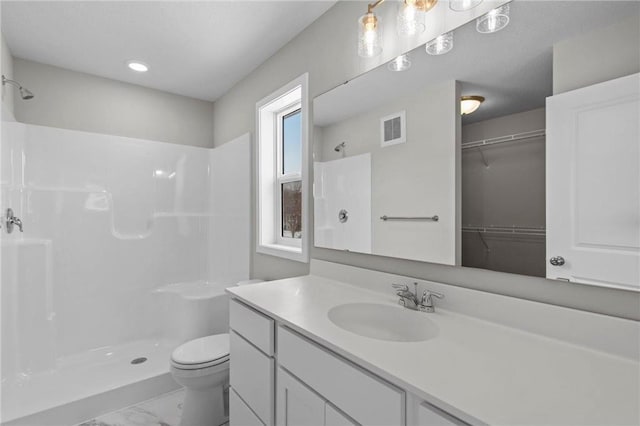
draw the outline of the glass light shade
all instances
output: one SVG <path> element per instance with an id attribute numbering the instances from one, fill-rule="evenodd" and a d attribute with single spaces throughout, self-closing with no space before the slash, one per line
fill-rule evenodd
<path id="1" fill-rule="evenodd" d="M 374 57 L 382 53 L 382 35 L 381 20 L 373 13 L 368 13 L 358 18 L 358 52 L 359 56 L 366 58 Z"/>
<path id="2" fill-rule="evenodd" d="M 507 26 L 509 22 L 509 5 L 507 4 L 494 9 L 477 19 L 476 26 L 477 31 L 481 33 L 493 33 L 499 31 Z"/>
<path id="3" fill-rule="evenodd" d="M 469 10 L 479 5 L 484 0 L 450 0 L 449 5 L 450 9 L 454 11 L 464 11 Z"/>
<path id="4" fill-rule="evenodd" d="M 461 99 L 461 115 L 466 115 L 470 114 L 474 112 L 479 108 L 481 104 L 485 99 L 484 97 L 480 96 L 462 96 Z"/>
<path id="5" fill-rule="evenodd" d="M 415 35 L 425 31 L 425 12 L 424 7 L 420 7 L 415 0 L 405 0 L 399 3 L 398 3 L 397 26 L 398 35 L 409 36 Z"/>
<path id="6" fill-rule="evenodd" d="M 431 55 L 441 55 L 449 52 L 453 47 L 453 32 L 449 32 L 441 35 L 430 41 L 425 44 L 426 52 Z"/>
<path id="7" fill-rule="evenodd" d="M 411 62 L 408 54 L 404 54 L 397 57 L 395 59 L 388 63 L 389 70 L 394 71 L 403 71 L 409 69 L 411 65 Z"/>

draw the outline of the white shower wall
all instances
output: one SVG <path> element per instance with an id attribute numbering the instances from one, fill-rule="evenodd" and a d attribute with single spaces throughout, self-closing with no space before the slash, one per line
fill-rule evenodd
<path id="1" fill-rule="evenodd" d="M 4 122 L 2 130 L 2 211 L 11 206 L 24 223 L 24 233 L 2 234 L 2 379 L 11 379 L 55 368 L 60 358 L 104 347 L 150 339 L 163 340 L 161 294 L 153 291 L 166 284 L 200 280 L 229 284 L 249 277 L 249 246 L 250 148 L 247 136 L 219 149 L 209 149 L 38 126 Z"/>

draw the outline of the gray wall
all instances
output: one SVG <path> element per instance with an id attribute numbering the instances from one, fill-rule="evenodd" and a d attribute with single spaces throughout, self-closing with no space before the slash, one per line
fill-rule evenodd
<path id="1" fill-rule="evenodd" d="M 459 172 L 456 143 L 459 131 L 460 116 L 457 106 L 458 88 L 454 80 L 426 85 L 416 88 L 411 95 L 398 97 L 359 115 L 345 119 L 322 128 L 323 139 L 314 139 L 314 144 L 322 144 L 320 162 L 341 158 L 342 154 L 334 151 L 335 145 L 341 141 L 347 141 L 346 152 L 348 156 L 371 153 L 371 196 L 372 252 L 379 255 L 431 261 L 453 265 L 460 264 L 460 246 L 458 236 L 457 210 L 460 206 L 455 199 L 456 176 Z M 400 111 L 406 111 L 406 143 L 381 148 L 380 133 L 380 119 Z M 439 222 L 383 222 L 378 218 L 383 215 L 423 216 L 436 214 L 440 217 Z"/>
<path id="2" fill-rule="evenodd" d="M 14 74 L 13 71 L 13 58 L 9 49 L 5 41 L 4 36 L 0 34 L 1 43 L 0 47 L 1 51 L 0 63 L 2 75 L 3 75 L 7 78 L 12 79 Z M 11 85 L 2 86 L 1 98 L 2 100 L 2 110 L 4 115 L 5 110 L 12 114 L 14 111 L 14 101 L 13 97 L 14 89 L 15 88 Z"/>
<path id="3" fill-rule="evenodd" d="M 14 77 L 24 86 L 30 89 L 36 96 L 27 102 L 15 98 L 15 115 L 17 120 L 25 123 L 107 134 L 204 147 L 213 147 L 213 103 L 130 84 L 21 59 L 14 58 Z"/>
<path id="4" fill-rule="evenodd" d="M 637 17 L 633 17 L 621 22 L 587 34 L 558 43 L 554 46 L 553 59 L 553 93 L 557 94 L 632 74 L 640 72 L 640 24 Z"/>
<path id="5" fill-rule="evenodd" d="M 214 140 L 216 145 L 222 144 L 247 131 L 254 132 L 256 102 L 304 72 L 309 71 L 309 91 L 312 98 L 374 66 L 374 61 L 361 61 L 355 53 L 356 28 L 355 19 L 363 13 L 364 2 L 338 2 L 336 5 L 216 102 L 214 113 Z M 634 292 L 559 282 L 536 278 L 471 268 L 455 267 L 362 254 L 350 253 L 318 248 L 313 248 L 310 253 L 313 258 L 436 281 L 570 307 L 631 318 L 640 319 L 640 295 Z M 255 253 L 255 241 L 252 241 L 252 277 L 273 279 L 305 274 L 309 273 L 309 265 Z M 387 46 L 381 61 L 385 61 L 395 56 L 403 50 L 401 46 L 391 49 Z M 255 195 L 252 199 L 252 211 L 255 211 Z M 404 51 L 410 50 L 413 46 L 406 46 Z"/>

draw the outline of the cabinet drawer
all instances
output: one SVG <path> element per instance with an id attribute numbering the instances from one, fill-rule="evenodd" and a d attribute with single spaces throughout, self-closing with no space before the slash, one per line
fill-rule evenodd
<path id="1" fill-rule="evenodd" d="M 230 335 L 230 384 L 232 388 L 262 421 L 267 426 L 273 425 L 274 391 L 273 387 L 274 379 L 274 361 L 250 344 L 242 337 L 232 331 Z"/>
<path id="2" fill-rule="evenodd" d="M 467 424 L 443 411 L 425 402 L 423 402 L 418 408 L 418 426 L 466 426 Z"/>
<path id="3" fill-rule="evenodd" d="M 242 336 L 269 356 L 273 355 L 274 351 L 274 321 L 268 317 L 247 306 L 236 300 L 231 300 L 230 305 L 230 328 Z"/>
<path id="4" fill-rule="evenodd" d="M 405 423 L 405 396 L 404 391 L 363 370 L 303 337 L 283 327 L 278 327 L 278 360 L 280 364 L 341 410 L 345 412 L 360 424 L 373 425 L 401 425 Z"/>
<path id="5" fill-rule="evenodd" d="M 230 426 L 265 426 L 259 419 L 242 400 L 232 388 L 229 394 L 230 418 Z"/>

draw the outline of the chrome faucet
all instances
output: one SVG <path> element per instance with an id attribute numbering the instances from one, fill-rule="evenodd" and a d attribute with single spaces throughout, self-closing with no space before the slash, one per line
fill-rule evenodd
<path id="1" fill-rule="evenodd" d="M 435 308 L 433 302 L 433 297 L 440 299 L 444 298 L 443 294 L 438 293 L 427 290 L 424 291 L 420 300 L 418 300 L 418 292 L 417 288 L 418 284 L 414 282 L 414 291 L 409 290 L 409 286 L 402 284 L 392 284 L 392 287 L 397 290 L 396 293 L 399 297 L 398 303 L 408 309 L 431 313 L 435 312 Z"/>

